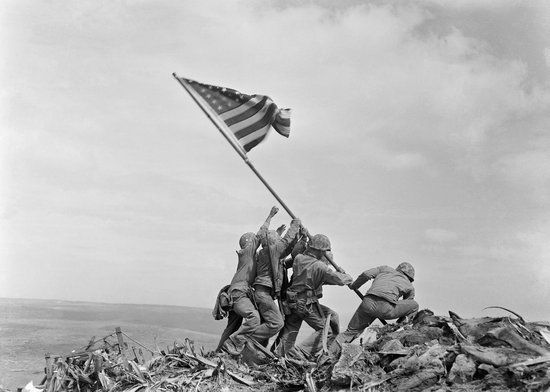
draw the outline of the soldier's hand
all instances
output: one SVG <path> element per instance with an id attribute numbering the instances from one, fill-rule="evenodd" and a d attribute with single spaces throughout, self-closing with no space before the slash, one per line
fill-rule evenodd
<path id="1" fill-rule="evenodd" d="M 277 214 L 279 210 L 278 207 L 274 206 L 273 206 L 270 212 L 270 215 L 273 216 Z"/>
<path id="2" fill-rule="evenodd" d="M 286 224 L 282 224 L 281 226 L 276 229 L 276 231 L 279 235 L 280 236 L 281 236 L 283 232 L 284 232 L 286 228 Z"/>

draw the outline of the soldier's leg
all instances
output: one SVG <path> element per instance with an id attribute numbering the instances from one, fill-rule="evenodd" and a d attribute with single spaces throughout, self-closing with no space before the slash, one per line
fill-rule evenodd
<path id="1" fill-rule="evenodd" d="M 330 327 L 333 335 L 335 336 L 339 334 L 340 332 L 339 316 L 337 312 L 324 305 L 320 305 L 325 317 L 328 317 L 329 313 L 331 317 L 330 322 Z"/>
<path id="2" fill-rule="evenodd" d="M 278 333 L 283 327 L 284 321 L 277 304 L 273 299 L 268 291 L 260 289 L 261 290 L 256 289 L 254 296 L 260 314 L 263 322 L 256 328 L 251 337 L 260 342 L 267 340 Z"/>
<path id="3" fill-rule="evenodd" d="M 351 342 L 359 336 L 360 336 L 367 326 L 368 327 L 378 316 L 377 311 L 378 301 L 374 298 L 366 295 L 352 317 L 345 331 L 337 336 L 337 341 L 341 343 L 347 343 Z"/>
<path id="4" fill-rule="evenodd" d="M 237 354 L 241 352 L 246 342 L 246 337 L 251 335 L 256 330 L 260 324 L 260 316 L 254 305 L 246 293 L 242 293 L 242 295 L 237 295 L 237 299 L 234 301 L 233 308 L 233 312 L 242 317 L 243 320 L 241 325 L 237 331 L 230 335 L 229 339 L 225 340 L 224 347 L 225 349 L 232 354 Z"/>
<path id="5" fill-rule="evenodd" d="M 412 315 L 418 311 L 419 307 L 418 303 L 414 300 L 407 299 L 409 300 L 401 300 L 397 302 L 390 314 L 391 317 L 388 317 L 388 319 L 392 319 L 396 318 L 401 319 L 398 321 L 403 321 L 406 316 Z"/>
<path id="6" fill-rule="evenodd" d="M 223 344 L 229 336 L 238 330 L 242 323 L 243 318 L 231 310 L 228 315 L 228 322 L 226 327 L 222 333 L 219 343 L 215 351 L 221 351 Z"/>
<path id="7" fill-rule="evenodd" d="M 300 315 L 293 311 L 285 318 L 284 325 L 278 337 L 278 342 L 275 351 L 278 355 L 285 355 L 291 350 L 295 343 L 303 320 Z"/>
<path id="8" fill-rule="evenodd" d="M 299 345 L 300 350 L 314 357 L 322 351 L 322 340 L 323 332 L 326 322 L 326 318 L 329 313 L 331 314 L 331 320 L 333 311 L 327 307 L 314 302 L 310 308 L 308 305 L 308 312 L 304 320 L 309 326 L 315 330 L 315 331 L 302 341 Z M 328 338 L 328 344 L 332 343 L 333 337 L 332 328 L 329 323 Z"/>

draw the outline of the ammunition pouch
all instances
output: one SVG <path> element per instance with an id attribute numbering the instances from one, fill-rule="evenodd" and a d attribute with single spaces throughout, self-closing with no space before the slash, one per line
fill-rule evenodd
<path id="1" fill-rule="evenodd" d="M 228 316 L 229 309 L 231 311 L 232 303 L 231 298 L 228 292 L 230 285 L 226 285 L 221 289 L 216 297 L 216 302 L 212 314 L 215 320 L 220 320 Z"/>
<path id="2" fill-rule="evenodd" d="M 288 307 L 290 310 L 302 315 L 306 315 L 310 313 L 312 308 L 312 304 L 318 303 L 318 299 L 314 291 L 310 290 L 298 293 L 291 290 L 287 290 L 287 296 L 286 300 Z"/>
<path id="3" fill-rule="evenodd" d="M 233 300 L 231 296 L 228 292 L 224 291 L 223 291 L 219 293 L 219 303 L 222 310 L 226 311 L 230 311 L 233 307 Z"/>

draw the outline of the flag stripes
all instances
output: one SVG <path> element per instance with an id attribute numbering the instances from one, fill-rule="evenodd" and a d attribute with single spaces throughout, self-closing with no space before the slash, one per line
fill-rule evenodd
<path id="1" fill-rule="evenodd" d="M 234 137 L 243 148 L 247 152 L 265 139 L 271 126 L 282 136 L 289 137 L 290 131 L 290 109 L 280 109 L 269 97 L 261 95 L 249 95 L 243 94 L 233 89 L 203 84 L 190 79 L 177 77 L 181 82 L 193 89 L 224 123 L 229 129 Z"/>

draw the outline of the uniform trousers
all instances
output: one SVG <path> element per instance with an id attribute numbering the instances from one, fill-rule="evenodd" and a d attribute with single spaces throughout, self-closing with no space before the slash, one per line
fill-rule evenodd
<path id="1" fill-rule="evenodd" d="M 418 311 L 419 307 L 418 303 L 412 299 L 399 300 L 394 304 L 382 298 L 372 295 L 366 295 L 357 309 L 349 323 L 346 331 L 339 335 L 337 339 L 339 343 L 349 343 L 362 334 L 365 329 L 376 319 L 391 320 L 406 316 Z"/>
<path id="2" fill-rule="evenodd" d="M 279 332 L 283 326 L 284 322 L 277 303 L 271 295 L 271 288 L 261 285 L 255 285 L 254 297 L 261 319 L 261 323 L 250 336 L 257 341 L 263 343 L 267 343 L 268 340 Z"/>
<path id="3" fill-rule="evenodd" d="M 304 321 L 315 331 L 303 340 L 299 345 L 300 351 L 304 352 L 310 355 L 314 356 L 322 350 L 322 331 L 325 326 L 327 315 L 331 315 L 330 327 L 328 333 L 328 339 L 329 345 L 339 330 L 339 323 L 337 313 L 328 307 L 315 302 L 307 304 L 305 300 L 298 300 L 295 307 L 291 308 L 291 313 L 286 317 L 284 326 L 279 336 L 276 352 L 281 355 L 292 353 L 295 348 L 296 340 L 301 326 Z"/>
<path id="4" fill-rule="evenodd" d="M 260 316 L 254 304 L 250 298 L 249 289 L 245 290 L 233 289 L 230 294 L 233 300 L 233 306 L 232 313 L 234 314 L 233 319 L 228 320 L 228 326 L 226 330 L 232 326 L 234 328 L 238 322 L 238 316 L 242 319 L 241 323 L 237 330 L 230 334 L 229 337 L 237 348 L 242 349 L 242 348 L 246 342 L 246 337 L 251 335 L 257 329 L 260 324 Z"/>

